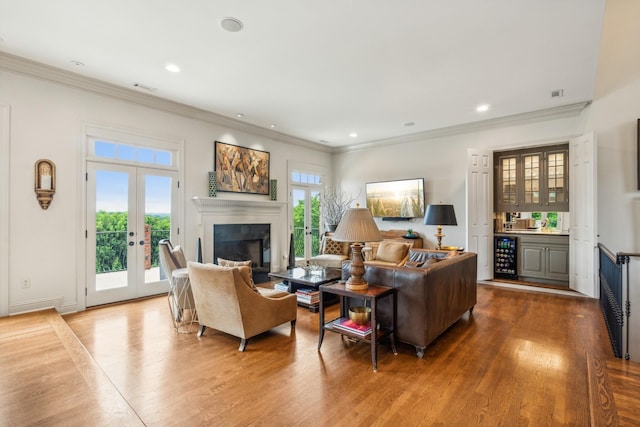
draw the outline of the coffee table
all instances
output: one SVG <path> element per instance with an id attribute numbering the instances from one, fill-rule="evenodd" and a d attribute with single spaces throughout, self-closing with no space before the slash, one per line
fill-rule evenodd
<path id="1" fill-rule="evenodd" d="M 295 293 L 300 288 L 310 288 L 318 291 L 320 285 L 336 282 L 341 279 L 341 269 L 337 268 L 319 267 L 313 269 L 297 268 L 288 269 L 270 273 L 269 276 L 273 278 L 280 279 L 288 286 L 288 292 Z M 298 305 L 308 307 L 311 312 L 319 312 L 319 302 L 308 304 L 304 302 L 298 301 Z"/>

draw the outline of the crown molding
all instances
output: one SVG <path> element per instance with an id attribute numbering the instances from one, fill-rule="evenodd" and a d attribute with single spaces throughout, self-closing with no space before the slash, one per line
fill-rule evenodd
<path id="1" fill-rule="evenodd" d="M 528 123 L 559 119 L 579 116 L 585 108 L 591 104 L 591 100 L 545 109 L 528 112 L 507 116 L 435 129 L 425 131 L 401 136 L 382 139 L 354 145 L 340 147 L 336 147 L 334 152 L 338 153 L 356 151 L 384 146 L 415 142 L 444 137 L 508 126 L 522 125 Z"/>
<path id="2" fill-rule="evenodd" d="M 333 149 L 317 143 L 243 122 L 201 109 L 113 84 L 27 59 L 0 51 L 0 69 L 8 71 L 13 73 L 99 94 L 190 118 L 196 119 L 245 132 L 320 151 L 331 153 Z"/>

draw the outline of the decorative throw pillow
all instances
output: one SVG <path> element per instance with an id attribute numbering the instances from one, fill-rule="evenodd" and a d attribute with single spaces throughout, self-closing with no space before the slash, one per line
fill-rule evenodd
<path id="1" fill-rule="evenodd" d="M 377 260 L 389 262 L 398 264 L 406 255 L 408 250 L 408 246 L 402 243 L 397 243 L 383 240 L 380 244 L 377 251 L 376 258 Z"/>
<path id="2" fill-rule="evenodd" d="M 339 242 L 335 241 L 330 237 L 325 235 L 323 239 L 323 247 L 322 254 L 330 254 L 341 255 L 345 254 L 345 242 Z"/>
<path id="3" fill-rule="evenodd" d="M 218 257 L 217 260 L 218 265 L 226 267 L 234 267 L 247 266 L 251 267 L 252 263 L 252 261 L 251 260 L 243 261 L 238 261 L 228 260 L 221 258 Z"/>
<path id="4" fill-rule="evenodd" d="M 249 279 L 249 284 L 253 287 L 255 287 L 252 277 L 252 260 L 242 261 L 236 261 L 223 259 L 218 257 L 217 260 L 218 265 L 225 267 L 245 267 L 248 269 Z"/>

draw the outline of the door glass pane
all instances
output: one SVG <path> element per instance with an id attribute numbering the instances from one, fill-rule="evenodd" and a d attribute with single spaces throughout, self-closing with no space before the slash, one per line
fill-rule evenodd
<path id="1" fill-rule="evenodd" d="M 516 158 L 504 158 L 501 160 L 502 164 L 502 202 L 506 204 L 516 204 Z"/>
<path id="2" fill-rule="evenodd" d="M 129 201 L 129 174 L 125 172 L 117 172 L 98 170 L 96 174 L 96 291 L 125 287 L 128 283 L 127 268 L 128 259 L 127 240 Z"/>
<path id="3" fill-rule="evenodd" d="M 318 256 L 320 249 L 320 218 L 319 214 L 320 206 L 320 191 L 311 191 L 311 239 L 312 237 L 311 246 L 311 256 Z"/>
<path id="4" fill-rule="evenodd" d="M 170 239 L 171 215 L 171 200 L 172 178 L 165 176 L 145 175 L 145 192 L 144 209 L 145 213 L 144 230 L 144 255 L 145 283 L 155 282 L 166 278 L 161 270 L 159 266 L 159 261 L 158 244 L 161 239 Z"/>
<path id="5" fill-rule="evenodd" d="M 561 203 L 565 201 L 564 194 L 564 167 L 565 153 L 553 153 L 548 155 L 548 165 L 547 169 L 548 181 L 548 199 L 549 203 Z"/>
<path id="6" fill-rule="evenodd" d="M 305 215 L 305 191 L 300 189 L 293 189 L 292 194 L 293 218 L 294 251 L 296 259 L 305 259 L 304 249 L 305 231 L 304 225 Z"/>
<path id="7" fill-rule="evenodd" d="M 540 154 L 535 154 L 533 155 L 528 155 L 524 156 L 524 197 L 525 203 L 539 203 L 539 185 L 540 163 Z"/>

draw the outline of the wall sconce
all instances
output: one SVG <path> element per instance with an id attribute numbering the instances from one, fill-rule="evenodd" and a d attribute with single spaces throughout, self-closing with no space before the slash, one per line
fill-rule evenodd
<path id="1" fill-rule="evenodd" d="M 56 181 L 55 164 L 50 160 L 42 159 L 35 162 L 35 171 L 34 186 L 37 199 L 42 209 L 45 210 L 49 207 L 55 193 L 56 185 Z"/>

